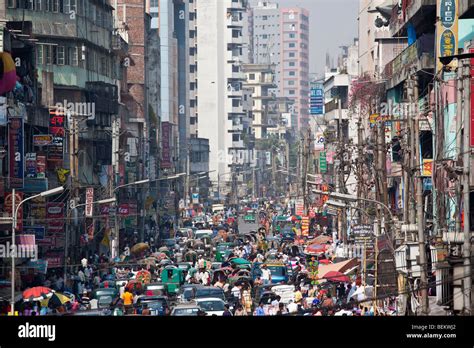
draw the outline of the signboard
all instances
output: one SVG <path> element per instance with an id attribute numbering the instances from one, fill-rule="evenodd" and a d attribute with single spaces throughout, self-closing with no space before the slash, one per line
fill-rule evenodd
<path id="1" fill-rule="evenodd" d="M 36 162 L 36 153 L 28 153 L 25 155 L 26 169 L 26 177 L 29 178 L 36 178 L 36 173 L 37 169 Z"/>
<path id="2" fill-rule="evenodd" d="M 19 189 L 23 188 L 24 172 L 24 125 L 23 118 L 15 117 L 9 119 L 8 135 L 9 153 L 9 167 L 10 185 L 10 189 Z"/>
<path id="3" fill-rule="evenodd" d="M 168 169 L 172 167 L 171 156 L 170 135 L 171 137 L 171 126 L 169 122 L 162 122 L 162 151 L 161 168 L 166 169 Z"/>
<path id="4" fill-rule="evenodd" d="M 437 5 L 439 21 L 438 22 L 436 31 L 437 63 L 437 71 L 441 71 L 443 66 L 438 58 L 440 57 L 451 56 L 457 54 L 458 47 L 458 18 L 459 0 L 437 0 Z M 453 67 L 457 63 L 453 60 L 448 66 Z"/>
<path id="5" fill-rule="evenodd" d="M 322 173 L 326 173 L 327 171 L 327 167 L 326 152 L 321 152 L 320 155 L 320 161 L 319 159 L 320 165 L 320 172 Z"/>
<path id="6" fill-rule="evenodd" d="M 35 235 L 36 240 L 43 240 L 45 237 L 45 227 L 43 226 L 24 226 L 23 231 L 26 234 L 31 234 Z"/>
<path id="7" fill-rule="evenodd" d="M 315 146 L 314 150 L 317 151 L 324 151 L 325 147 L 325 138 L 323 133 L 322 132 L 318 132 L 317 134 L 316 132 L 315 142 Z"/>
<path id="8" fill-rule="evenodd" d="M 310 105 L 310 114 L 313 115 L 323 115 L 324 113 L 324 96 L 323 89 L 317 88 L 311 88 Z"/>
<path id="9" fill-rule="evenodd" d="M 49 237 L 51 241 L 57 236 L 62 235 L 64 231 L 64 203 L 60 202 L 50 202 L 46 204 L 47 222 L 47 237 Z"/>
<path id="10" fill-rule="evenodd" d="M 119 215 L 124 216 L 128 216 L 130 212 L 130 209 L 129 204 L 125 203 L 120 205 L 118 211 Z"/>
<path id="11" fill-rule="evenodd" d="M 431 159 L 423 159 L 423 167 L 422 176 L 429 177 L 431 177 L 433 173 L 433 160 Z"/>
<path id="12" fill-rule="evenodd" d="M 55 161 L 59 160 L 63 160 L 63 141 L 65 134 L 65 130 L 64 126 L 65 122 L 65 116 L 63 112 L 58 111 L 54 110 L 50 110 L 49 132 L 52 136 L 52 141 L 48 148 L 48 160 Z"/>
<path id="13" fill-rule="evenodd" d="M 304 214 L 304 200 L 301 198 L 300 198 L 296 200 L 295 207 L 295 214 L 301 216 Z"/>
<path id="14" fill-rule="evenodd" d="M 192 203 L 195 204 L 199 204 L 199 193 L 193 193 L 192 196 Z"/>
<path id="15" fill-rule="evenodd" d="M 307 216 L 302 216 L 302 220 L 301 227 L 302 235 L 305 236 L 309 236 L 309 217 Z"/>
<path id="16" fill-rule="evenodd" d="M 373 246 L 374 238 L 373 225 L 357 225 L 352 228 L 353 235 L 354 233 L 355 244 L 371 246 Z"/>
<path id="17" fill-rule="evenodd" d="M 92 217 L 93 215 L 93 206 L 94 192 L 94 188 L 90 187 L 91 188 L 87 188 L 86 193 L 86 202 L 85 213 L 86 217 Z"/>
<path id="18" fill-rule="evenodd" d="M 51 144 L 53 140 L 53 136 L 51 135 L 33 135 L 33 145 L 36 146 L 46 146 Z"/>
<path id="19" fill-rule="evenodd" d="M 471 78 L 471 95 L 470 93 L 471 101 L 470 124 L 470 146 L 474 148 L 474 92 L 473 94 L 474 88 L 474 79 Z M 471 61 L 471 76 L 474 76 L 474 58 L 472 58 Z M 470 53 L 474 53 L 474 47 L 469 50 Z"/>
<path id="20" fill-rule="evenodd" d="M 430 178 L 424 178 L 423 181 L 423 190 L 427 191 L 431 191 L 433 187 L 432 183 L 432 179 Z"/>
<path id="21" fill-rule="evenodd" d="M 36 156 L 36 178 L 40 179 L 44 179 L 45 178 L 46 162 L 46 156 Z"/>

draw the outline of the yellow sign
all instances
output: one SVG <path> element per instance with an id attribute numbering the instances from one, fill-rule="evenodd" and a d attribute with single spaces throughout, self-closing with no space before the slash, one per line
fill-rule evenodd
<path id="1" fill-rule="evenodd" d="M 457 54 L 458 46 L 459 0 L 437 0 L 437 12 L 439 20 L 438 21 L 436 31 L 437 67 L 437 71 L 441 70 L 443 66 L 438 57 L 452 56 Z M 448 66 L 453 68 L 456 67 L 456 62 L 453 60 Z"/>
<path id="2" fill-rule="evenodd" d="M 423 171 L 422 176 L 429 177 L 431 177 L 433 173 L 433 160 L 431 159 L 423 159 Z"/>

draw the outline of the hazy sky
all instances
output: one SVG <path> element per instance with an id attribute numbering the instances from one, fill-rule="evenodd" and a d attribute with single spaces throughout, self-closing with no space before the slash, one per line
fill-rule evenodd
<path id="1" fill-rule="evenodd" d="M 359 0 L 268 0 L 272 2 L 280 3 L 280 7 L 293 6 L 304 7 L 310 11 L 310 73 L 320 73 L 324 72 L 326 52 L 335 58 L 339 52 L 339 46 L 352 44 L 354 38 L 358 36 L 357 24 L 358 8 Z M 253 0 L 252 2 L 258 2 L 258 0 Z"/>

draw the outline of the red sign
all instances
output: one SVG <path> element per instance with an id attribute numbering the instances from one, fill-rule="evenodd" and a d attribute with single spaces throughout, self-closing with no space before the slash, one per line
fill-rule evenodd
<path id="1" fill-rule="evenodd" d="M 64 203 L 51 202 L 46 204 L 47 216 L 47 232 L 48 236 L 60 234 L 64 233 Z"/>
<path id="2" fill-rule="evenodd" d="M 5 211 L 11 216 L 13 216 L 12 206 L 13 204 L 13 197 L 12 193 L 8 193 L 6 197 L 5 198 Z M 23 227 L 23 206 L 19 206 L 21 207 L 18 209 L 17 218 L 17 231 L 22 231 Z M 19 192 L 15 192 L 15 207 L 18 207 L 18 205 L 23 199 L 23 193 Z"/>
<path id="3" fill-rule="evenodd" d="M 46 156 L 37 156 L 36 163 L 36 177 L 39 178 L 45 178 L 46 160 Z"/>
<path id="4" fill-rule="evenodd" d="M 171 147 L 170 142 L 172 127 L 171 129 L 171 124 L 168 122 L 162 122 L 162 153 L 161 168 L 170 168 L 172 167 L 171 156 Z"/>
<path id="5" fill-rule="evenodd" d="M 470 94 L 471 100 L 470 124 L 470 146 L 474 148 L 474 81 L 471 76 L 474 76 L 474 58 L 472 58 L 471 61 L 471 69 L 470 73 L 471 79 L 470 78 L 471 84 L 471 90 Z M 470 48 L 470 53 L 474 53 L 474 48 Z"/>
<path id="6" fill-rule="evenodd" d="M 65 129 L 64 127 L 65 117 L 64 113 L 50 109 L 49 132 L 52 136 L 52 141 L 48 148 L 48 160 L 52 160 L 55 161 L 59 160 L 63 160 L 63 139 L 65 135 Z"/>
<path id="7" fill-rule="evenodd" d="M 129 204 L 121 204 L 119 207 L 118 211 L 119 215 L 124 216 L 128 216 L 130 212 L 130 209 Z"/>
<path id="8" fill-rule="evenodd" d="M 10 184 L 10 188 L 21 189 L 23 188 L 24 172 L 24 119 L 16 117 L 9 119 L 8 135 L 9 143 L 9 168 Z"/>

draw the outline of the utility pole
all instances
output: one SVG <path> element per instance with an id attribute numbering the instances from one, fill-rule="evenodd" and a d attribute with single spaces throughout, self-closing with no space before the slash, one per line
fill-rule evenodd
<path id="1" fill-rule="evenodd" d="M 463 293 L 464 301 L 463 310 L 463 314 L 470 316 L 472 307 L 471 298 L 472 277 L 471 254 L 470 210 L 470 155 L 471 151 L 470 146 L 470 119 L 471 113 L 470 104 L 471 90 L 470 92 L 471 78 L 470 69 L 471 69 L 469 59 L 464 59 L 463 64 L 464 104 L 463 112 L 464 116 L 463 151 L 463 178 L 462 182 L 463 186 L 463 198 L 464 220 L 464 242 L 462 251 L 462 255 L 464 260 Z"/>
<path id="2" fill-rule="evenodd" d="M 416 207 L 418 232 L 419 254 L 419 263 L 421 267 L 421 275 L 420 279 L 422 315 L 428 315 L 429 313 L 428 291 L 427 286 L 428 286 L 427 271 L 427 262 L 425 246 L 425 235 L 424 231 L 425 227 L 424 218 L 424 210 L 422 174 L 421 169 L 422 161 L 422 157 L 420 145 L 420 139 L 419 118 L 417 113 L 416 115 L 412 115 L 412 127 L 414 130 L 415 135 L 414 142 L 416 155 L 414 159 L 416 165 L 412 168 L 416 168 Z M 411 78 L 414 83 L 413 96 L 416 103 L 418 100 L 418 81 L 415 73 Z"/>

